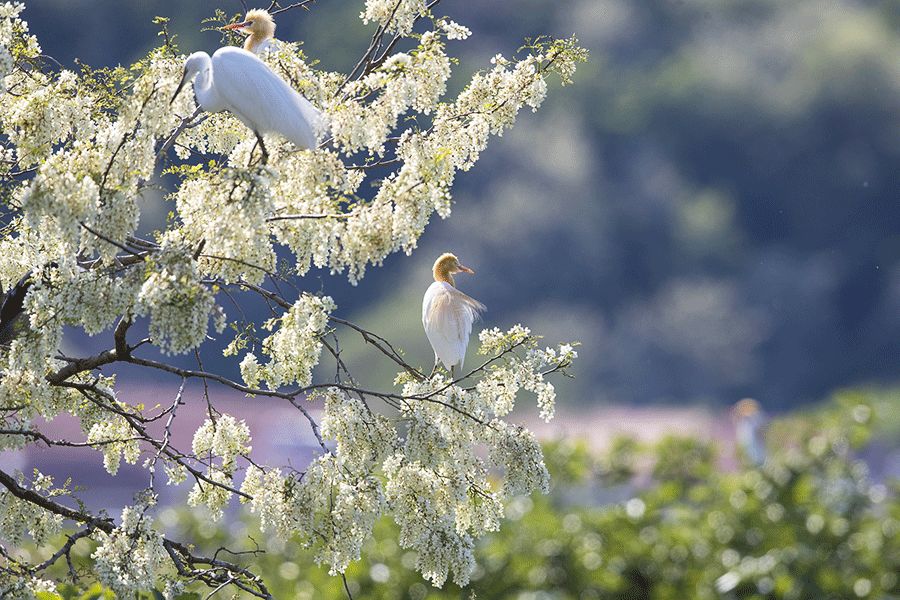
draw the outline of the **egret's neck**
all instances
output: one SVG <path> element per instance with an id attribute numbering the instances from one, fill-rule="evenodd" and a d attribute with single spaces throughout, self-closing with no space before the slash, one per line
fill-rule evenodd
<path id="1" fill-rule="evenodd" d="M 255 48 L 262 44 L 267 40 L 272 38 L 272 34 L 268 32 L 254 32 L 249 36 L 247 37 L 243 46 L 245 50 L 255 53 Z"/>
<path id="2" fill-rule="evenodd" d="M 455 282 L 451 274 L 445 269 L 439 266 L 434 268 L 433 273 L 434 280 L 438 282 L 444 282 L 449 284 L 455 287 Z"/>
<path id="3" fill-rule="evenodd" d="M 193 86 L 197 102 L 206 112 L 218 112 L 225 109 L 222 101 L 213 84 L 213 72 L 210 63 L 199 71 L 194 79 Z"/>

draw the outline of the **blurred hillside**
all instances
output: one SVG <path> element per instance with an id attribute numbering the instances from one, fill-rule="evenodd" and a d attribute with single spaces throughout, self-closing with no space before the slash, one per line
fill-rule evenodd
<path id="1" fill-rule="evenodd" d="M 593 54 L 572 87 L 553 90 L 540 113 L 525 116 L 514 130 L 489 148 L 475 169 L 459 178 L 453 218 L 432 224 L 413 257 L 395 256 L 353 290 L 339 278 L 323 277 L 325 291 L 335 296 L 343 313 L 399 342 L 414 362 L 430 367 L 431 354 L 420 325 L 420 298 L 429 282 L 431 262 L 440 251 L 453 250 L 479 274 L 460 280 L 460 288 L 488 304 L 486 325 L 503 327 L 521 321 L 551 339 L 581 339 L 581 360 L 565 401 L 729 403 L 742 396 L 757 396 L 770 411 L 813 399 L 840 385 L 897 380 L 900 347 L 900 2 L 892 0 L 577 0 L 468 3 L 445 0 L 439 8 L 474 30 L 471 41 L 450 47 L 460 54 L 459 75 L 487 66 L 494 52 L 512 55 L 527 35 L 575 33 Z M 237 13 L 240 2 L 31 0 L 25 15 L 47 52 L 69 65 L 76 56 L 91 64 L 128 63 L 156 42 L 153 15 L 169 15 L 183 50 L 214 49 L 220 40 L 214 32 L 199 33 L 201 19 L 219 6 Z M 310 11 L 292 11 L 278 21 L 278 37 L 305 40 L 307 52 L 329 68 L 350 68 L 371 34 L 357 18 L 361 3 L 319 0 Z M 344 348 L 359 373 L 387 386 L 395 373 L 388 365 L 369 361 L 348 338 Z M 318 290 L 323 283 L 314 276 L 307 287 Z"/>

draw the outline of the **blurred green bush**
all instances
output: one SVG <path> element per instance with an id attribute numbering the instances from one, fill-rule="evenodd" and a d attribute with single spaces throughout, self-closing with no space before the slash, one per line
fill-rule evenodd
<path id="1" fill-rule="evenodd" d="M 896 446 L 898 392 L 843 392 L 822 407 L 776 420 L 769 425 L 766 463 L 758 468 L 746 464 L 736 470 L 725 470 L 712 442 L 670 436 L 650 446 L 619 438 L 604 454 L 594 455 L 584 441 L 562 440 L 546 444 L 545 452 L 555 483 L 551 495 L 516 498 L 508 508 L 509 521 L 479 548 L 479 569 L 470 588 L 463 590 L 450 585 L 440 591 L 424 584 L 414 570 L 415 556 L 397 547 L 395 530 L 386 520 L 379 524 L 361 562 L 352 566 L 346 576 L 355 598 L 600 599 L 606 600 L 799 599 L 900 598 L 900 506 L 897 482 L 873 482 L 860 453 L 876 443 Z M 257 565 L 277 599 L 346 599 L 342 582 L 311 563 L 311 557 L 295 542 L 284 543 L 261 534 L 246 514 L 212 527 L 191 510 L 170 508 L 161 511 L 160 520 L 170 530 L 204 541 L 202 550 L 208 553 L 228 544 L 234 551 L 262 550 L 266 553 L 230 557 Z M 87 591 L 63 584 L 62 597 L 86 600 L 106 597 L 98 587 Z M 205 598 L 208 591 L 197 590 L 184 598 Z M 79 548 L 83 559 L 90 551 L 86 544 Z"/>

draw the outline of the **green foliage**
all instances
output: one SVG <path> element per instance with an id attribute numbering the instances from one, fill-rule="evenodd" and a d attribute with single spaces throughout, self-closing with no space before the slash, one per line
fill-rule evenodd
<path id="1" fill-rule="evenodd" d="M 852 391 L 837 394 L 833 401 L 816 410 L 779 419 L 769 426 L 769 456 L 764 466 L 725 470 L 715 449 L 709 442 L 669 436 L 650 446 L 628 438 L 616 438 L 606 452 L 596 457 L 584 441 L 560 440 L 544 445 L 545 460 L 555 480 L 552 494 L 515 498 L 508 510 L 509 522 L 478 547 L 478 569 L 470 589 L 480 598 L 521 598 L 631 600 L 680 600 L 684 599 L 767 600 L 846 598 L 895 599 L 900 597 L 900 507 L 896 486 L 872 483 L 857 453 L 892 430 L 889 410 L 896 405 L 897 393 Z M 243 518 L 217 530 L 190 511 L 169 509 L 160 518 L 169 527 L 200 541 L 200 551 L 213 552 L 230 539 L 245 538 L 246 561 L 256 563 L 276 598 L 346 598 L 342 582 L 313 564 L 311 554 L 295 541 L 285 543 L 261 535 L 251 519 Z M 414 570 L 415 555 L 398 548 L 393 524 L 382 519 L 363 554 L 364 560 L 349 567 L 346 578 L 355 598 L 444 599 L 468 597 L 469 592 L 450 585 L 441 590 L 426 586 Z M 70 585 L 59 588 L 65 600 L 104 598 L 99 587 L 78 594 Z M 619 502 L 607 503 L 610 492 L 618 494 Z"/>
<path id="2" fill-rule="evenodd" d="M 544 455 L 555 485 L 552 494 L 515 498 L 508 510 L 509 522 L 478 547 L 478 568 L 470 588 L 481 598 L 521 598 L 631 600 L 725 599 L 730 600 L 778 600 L 818 598 L 900 598 L 900 503 L 896 484 L 873 483 L 857 453 L 892 432 L 891 411 L 896 405 L 897 392 L 847 391 L 819 409 L 778 419 L 769 427 L 769 456 L 764 466 L 722 471 L 716 449 L 707 441 L 671 436 L 647 446 L 629 438 L 616 438 L 605 452 L 596 456 L 583 440 L 560 440 L 544 444 Z M 283 542 L 260 534 L 253 519 L 244 517 L 218 529 L 192 511 L 167 508 L 160 520 L 169 528 L 198 541 L 199 551 L 211 553 L 231 540 L 244 539 L 241 558 L 258 566 L 275 598 L 346 598 L 342 582 L 313 564 L 312 555 L 296 541 Z M 395 525 L 382 518 L 363 554 L 364 560 L 349 567 L 346 578 L 355 598 L 455 600 L 470 593 L 451 585 L 442 590 L 426 586 L 414 569 L 415 555 L 397 547 Z M 42 599 L 89 600 L 113 597 L 96 586 L 84 591 L 68 584 Z M 75 568 L 83 568 L 94 545 L 75 546 Z M 620 502 L 608 503 L 609 493 L 617 494 Z M 177 597 L 189 600 L 200 597 L 190 593 Z"/>

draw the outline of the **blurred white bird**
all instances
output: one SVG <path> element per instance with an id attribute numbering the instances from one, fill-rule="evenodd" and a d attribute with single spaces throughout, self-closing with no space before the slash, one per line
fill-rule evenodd
<path id="1" fill-rule="evenodd" d="M 277 48 L 277 41 L 273 38 L 276 26 L 272 17 L 265 9 L 255 9 L 247 12 L 242 22 L 226 25 L 222 29 L 237 31 L 247 36 L 243 48 L 257 55 L 261 55 L 266 52 Z"/>
<path id="2" fill-rule="evenodd" d="M 766 455 L 765 442 L 763 429 L 766 422 L 766 418 L 758 402 L 751 398 L 744 398 L 733 406 L 733 415 L 735 422 L 735 431 L 737 444 L 747 459 L 754 464 L 758 466 L 764 463 Z"/>
<path id="3" fill-rule="evenodd" d="M 186 83 L 193 79 L 193 86 L 197 102 L 205 112 L 229 111 L 254 132 L 257 137 L 265 161 L 268 156 L 262 137 L 264 133 L 278 133 L 302 149 L 316 148 L 316 136 L 322 126 L 322 114 L 309 101 L 291 87 L 256 56 L 249 51 L 232 47 L 224 47 L 216 51 L 211 58 L 206 52 L 195 52 L 187 58 L 182 79 L 172 99 L 173 102 Z"/>
<path id="4" fill-rule="evenodd" d="M 462 272 L 474 274 L 473 270 L 460 264 L 456 256 L 450 253 L 444 253 L 435 261 L 433 268 L 434 281 L 426 291 L 423 301 L 422 317 L 424 329 L 435 354 L 435 365 L 432 375 L 440 362 L 450 370 L 452 379 L 456 377 L 456 368 L 462 368 L 473 323 L 484 310 L 485 306 L 457 289 L 452 274 Z"/>

